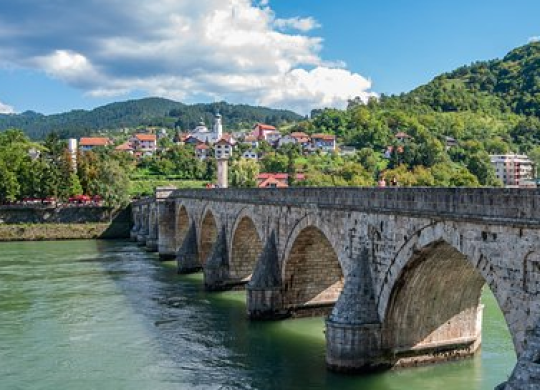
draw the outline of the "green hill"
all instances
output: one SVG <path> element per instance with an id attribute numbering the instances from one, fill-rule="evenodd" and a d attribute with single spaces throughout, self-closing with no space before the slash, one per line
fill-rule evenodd
<path id="1" fill-rule="evenodd" d="M 0 131 L 10 128 L 20 128 L 33 139 L 42 139 L 49 133 L 55 131 L 62 137 L 78 137 L 95 133 L 103 130 L 142 126 L 159 126 L 172 127 L 177 126 L 184 130 L 192 129 L 203 117 L 208 124 L 217 110 L 222 114 L 224 123 L 227 129 L 236 129 L 244 127 L 249 127 L 255 122 L 264 122 L 275 125 L 299 121 L 302 117 L 290 111 L 243 105 L 234 105 L 223 102 L 207 104 L 188 105 L 166 99 L 153 97 L 109 104 L 92 110 L 74 110 L 66 113 L 50 115 L 45 115 L 30 111 L 15 115 L 0 115 Z"/>
<path id="2" fill-rule="evenodd" d="M 534 42 L 527 45 L 514 49 L 502 59 L 480 62 L 458 68 L 454 71 L 440 75 L 427 85 L 419 87 L 405 96 L 406 100 L 414 100 L 429 106 L 438 111 L 448 112 L 461 111 L 479 111 L 488 113 L 509 112 L 531 116 L 540 116 L 540 42 Z"/>

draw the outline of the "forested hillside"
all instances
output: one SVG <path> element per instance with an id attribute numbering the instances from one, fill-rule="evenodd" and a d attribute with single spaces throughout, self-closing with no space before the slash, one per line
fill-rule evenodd
<path id="1" fill-rule="evenodd" d="M 0 115 L 0 131 L 11 128 L 23 129 L 27 135 L 33 139 L 42 139 L 49 133 L 56 132 L 63 138 L 89 135 L 101 130 L 149 125 L 171 127 L 178 126 L 184 130 L 192 129 L 203 117 L 209 125 L 217 109 L 222 115 L 225 126 L 229 129 L 235 129 L 243 127 L 249 127 L 256 122 L 264 122 L 276 125 L 298 121 L 302 117 L 290 111 L 243 105 L 233 105 L 222 102 L 218 103 L 189 105 L 162 98 L 146 98 L 144 99 L 114 103 L 100 107 L 90 111 L 84 110 L 74 110 L 67 113 L 51 115 L 44 115 L 29 111 L 16 115 Z"/>
<path id="2" fill-rule="evenodd" d="M 435 78 L 431 83 L 420 87 L 408 94 L 401 96 L 407 103 L 416 102 L 429 106 L 435 110 L 447 112 L 470 111 L 490 113 L 510 112 L 530 116 L 540 116 L 540 42 L 534 42 L 513 50 L 502 59 L 474 63 L 469 66 L 463 66 L 452 72 L 443 74 Z"/>

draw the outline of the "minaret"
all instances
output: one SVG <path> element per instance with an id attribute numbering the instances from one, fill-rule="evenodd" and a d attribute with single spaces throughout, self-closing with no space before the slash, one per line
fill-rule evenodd
<path id="1" fill-rule="evenodd" d="M 219 141 L 222 137 L 223 133 L 222 120 L 222 116 L 221 116 L 218 111 L 215 115 L 215 119 L 214 123 L 213 132 L 215 135 L 215 142 Z"/>
<path id="2" fill-rule="evenodd" d="M 77 172 L 77 140 L 72 138 L 71 137 L 68 141 L 68 149 L 71 161 L 71 164 L 73 172 Z"/>

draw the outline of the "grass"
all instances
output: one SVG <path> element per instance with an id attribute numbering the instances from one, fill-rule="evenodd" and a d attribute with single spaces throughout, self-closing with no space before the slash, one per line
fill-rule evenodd
<path id="1" fill-rule="evenodd" d="M 173 186 L 179 189 L 192 188 L 204 188 L 207 182 L 198 180 L 170 180 L 154 179 L 148 178 L 144 180 L 132 180 L 130 183 L 130 187 L 129 192 L 130 196 L 143 196 L 150 195 L 154 194 L 155 188 L 163 186 Z"/>

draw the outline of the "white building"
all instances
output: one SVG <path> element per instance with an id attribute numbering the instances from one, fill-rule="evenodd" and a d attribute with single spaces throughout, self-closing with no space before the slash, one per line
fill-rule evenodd
<path id="1" fill-rule="evenodd" d="M 210 157 L 211 149 L 208 145 L 204 144 L 200 144 L 195 147 L 196 156 L 199 160 L 203 161 Z"/>
<path id="2" fill-rule="evenodd" d="M 258 160 L 258 155 L 256 151 L 252 150 L 246 150 L 242 155 L 243 158 L 247 159 Z"/>
<path id="3" fill-rule="evenodd" d="M 235 142 L 229 135 L 224 136 L 218 141 L 214 144 L 215 156 L 216 159 L 227 159 L 231 157 L 234 149 Z"/>
<path id="4" fill-rule="evenodd" d="M 280 139 L 278 143 L 278 147 L 281 147 L 288 144 L 297 144 L 298 142 L 297 138 L 296 138 L 289 134 L 287 134 L 280 138 Z"/>
<path id="5" fill-rule="evenodd" d="M 215 116 L 212 131 L 208 129 L 202 120 L 197 127 L 192 131 L 190 132 L 189 136 L 196 139 L 202 143 L 207 143 L 207 142 L 212 144 L 216 142 L 221 139 L 223 134 L 222 117 L 218 112 Z"/>
<path id="6" fill-rule="evenodd" d="M 264 139 L 271 145 L 276 145 L 279 141 L 281 137 L 281 133 L 277 131 L 271 131 L 265 133 L 265 137 Z"/>
<path id="7" fill-rule="evenodd" d="M 157 148 L 157 138 L 155 134 L 139 134 L 141 133 L 133 135 L 133 137 L 131 137 L 130 142 L 134 150 L 142 155 L 148 156 L 152 155 L 156 152 Z"/>
<path id="8" fill-rule="evenodd" d="M 248 135 L 247 137 L 246 135 L 242 144 L 249 145 L 250 148 L 254 148 L 255 149 L 259 147 L 259 142 L 258 138 L 252 135 Z"/>
<path id="9" fill-rule="evenodd" d="M 505 186 L 514 187 L 526 186 L 535 179 L 534 163 L 525 155 L 507 154 L 509 155 L 490 155 L 491 163 L 495 170 L 497 178 L 501 180 Z"/>

